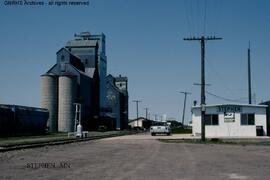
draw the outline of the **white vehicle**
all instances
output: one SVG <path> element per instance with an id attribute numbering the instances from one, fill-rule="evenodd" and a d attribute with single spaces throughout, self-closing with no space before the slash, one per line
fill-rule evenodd
<path id="1" fill-rule="evenodd" d="M 157 134 L 162 134 L 171 135 L 171 130 L 170 126 L 165 123 L 164 124 L 156 125 L 151 126 L 150 128 L 150 132 L 152 136 L 155 136 Z"/>

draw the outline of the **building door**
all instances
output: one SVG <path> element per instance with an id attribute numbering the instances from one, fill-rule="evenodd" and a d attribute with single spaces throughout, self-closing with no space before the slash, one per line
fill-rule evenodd
<path id="1" fill-rule="evenodd" d="M 256 126 L 256 136 L 263 136 L 264 135 L 263 130 L 263 126 Z"/>

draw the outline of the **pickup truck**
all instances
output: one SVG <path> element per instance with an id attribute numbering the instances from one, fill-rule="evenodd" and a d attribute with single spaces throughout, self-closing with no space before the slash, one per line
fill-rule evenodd
<path id="1" fill-rule="evenodd" d="M 157 134 L 162 134 L 171 135 L 171 130 L 170 126 L 166 125 L 155 125 L 150 127 L 150 132 L 152 136 L 155 136 Z"/>

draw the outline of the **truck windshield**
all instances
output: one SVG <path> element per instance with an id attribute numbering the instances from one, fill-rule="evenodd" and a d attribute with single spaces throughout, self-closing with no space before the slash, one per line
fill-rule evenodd
<path id="1" fill-rule="evenodd" d="M 166 126 L 168 124 L 165 122 L 153 122 L 152 125 L 155 126 Z"/>

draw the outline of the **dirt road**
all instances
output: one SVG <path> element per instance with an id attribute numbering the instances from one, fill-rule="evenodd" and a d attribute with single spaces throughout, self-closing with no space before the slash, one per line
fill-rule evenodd
<path id="1" fill-rule="evenodd" d="M 201 180 L 234 179 L 248 179 L 252 180 L 259 179 L 269 179 L 270 175 L 270 146 L 264 146 L 217 145 L 189 144 L 163 143 L 156 140 L 148 134 L 136 135 L 117 137 L 93 141 L 54 146 L 14 151 L 0 153 L 0 179 L 71 179 L 91 179 L 95 180 L 104 179 L 111 180 L 115 179 L 119 180 L 132 179 L 151 179 L 155 180 L 172 179 Z"/>

